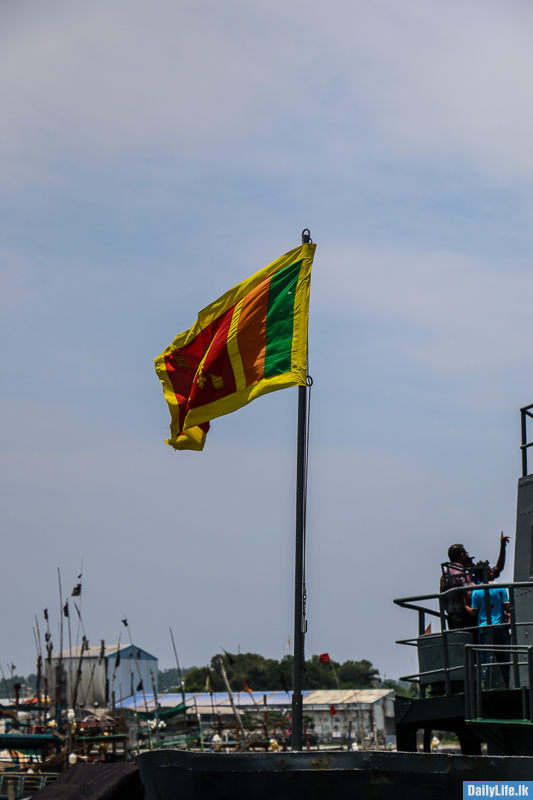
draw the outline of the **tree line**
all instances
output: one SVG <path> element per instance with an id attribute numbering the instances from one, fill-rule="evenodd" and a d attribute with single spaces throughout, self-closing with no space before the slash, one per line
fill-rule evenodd
<path id="1" fill-rule="evenodd" d="M 249 689 L 253 691 L 292 691 L 293 655 L 286 655 L 281 660 L 271 659 L 255 653 L 241 653 L 237 655 L 226 654 L 222 656 L 225 668 L 232 691 L 238 692 Z M 365 659 L 358 661 L 348 660 L 341 663 L 333 660 L 322 664 L 318 655 L 313 655 L 305 662 L 304 689 L 337 689 L 339 684 L 342 689 L 356 689 L 373 688 L 380 682 L 378 670 L 374 668 L 371 662 Z M 211 658 L 209 665 L 204 667 L 192 667 L 184 672 L 185 692 L 226 691 L 222 675 L 219 654 Z M 160 691 L 166 691 L 180 686 L 177 668 L 159 671 L 158 683 Z"/>
<path id="2" fill-rule="evenodd" d="M 334 660 L 322 663 L 318 655 L 312 655 L 305 663 L 306 668 L 303 678 L 303 690 L 337 689 L 339 684 L 342 689 L 389 688 L 401 694 L 412 694 L 416 689 L 415 684 L 408 685 L 389 680 L 381 680 L 377 669 L 366 659 L 338 662 Z M 223 654 L 223 661 L 232 691 L 241 692 L 250 689 L 254 691 L 292 691 L 293 656 L 288 654 L 280 660 L 271 659 L 255 653 L 241 653 L 237 655 Z M 184 680 L 186 692 L 199 693 L 207 691 L 220 692 L 227 691 L 222 677 L 219 655 L 214 655 L 207 666 L 182 669 L 181 676 Z M 37 674 L 31 674 L 25 678 L 17 674 L 0 681 L 0 698 L 14 697 L 13 683 L 22 684 L 21 697 L 28 696 L 36 692 Z M 180 691 L 178 668 L 159 670 L 158 677 L 159 692 Z"/>

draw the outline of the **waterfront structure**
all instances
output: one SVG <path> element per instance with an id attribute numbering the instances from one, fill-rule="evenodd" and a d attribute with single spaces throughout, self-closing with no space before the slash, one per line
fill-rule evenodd
<path id="1" fill-rule="evenodd" d="M 308 722 L 309 733 L 314 733 L 322 743 L 344 742 L 348 737 L 353 741 L 377 743 L 378 738 L 382 743 L 395 744 L 394 711 L 394 691 L 389 689 L 325 690 L 307 691 L 303 693 L 303 716 Z M 225 691 L 212 693 L 186 693 L 185 698 L 189 717 L 199 715 L 203 726 L 207 729 L 216 727 L 220 722 L 224 728 L 235 727 L 235 718 L 228 695 Z M 265 710 L 285 714 L 287 729 L 290 725 L 289 716 L 292 706 L 292 695 L 286 692 L 234 692 L 233 699 L 240 714 L 263 714 Z M 169 694 L 158 695 L 158 703 L 161 709 L 176 707 L 182 700 L 181 694 Z M 118 707 L 131 710 L 144 708 L 144 698 L 138 694 L 122 701 Z M 153 710 L 155 706 L 153 694 L 146 694 L 148 709 Z"/>
<path id="2" fill-rule="evenodd" d="M 306 693 L 303 700 L 304 717 L 311 717 L 313 724 L 313 730 L 321 742 L 329 743 L 348 738 L 362 742 L 366 740 L 375 743 L 395 744 L 394 707 L 394 691 L 389 689 L 364 689 L 360 690 L 323 690 Z"/>
<path id="3" fill-rule="evenodd" d="M 58 682 L 61 686 L 61 703 L 63 707 L 74 705 L 74 696 L 76 706 L 91 708 L 98 707 L 109 707 L 113 702 L 113 692 L 116 703 L 138 693 L 143 703 L 143 692 L 149 692 L 153 698 L 152 681 L 153 676 L 157 693 L 158 659 L 136 645 L 124 644 L 125 645 L 90 646 L 84 650 L 80 658 L 80 646 L 53 655 L 51 665 L 47 666 L 48 685 L 51 689 L 50 696 L 53 703 L 56 702 Z"/>

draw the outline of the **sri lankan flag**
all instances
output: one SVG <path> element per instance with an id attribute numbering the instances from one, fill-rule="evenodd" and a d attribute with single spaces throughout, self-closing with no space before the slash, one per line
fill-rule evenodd
<path id="1" fill-rule="evenodd" d="M 263 394 L 288 387 L 305 384 L 307 369 L 307 340 L 310 275 L 316 244 L 309 243 L 292 250 L 234 288 L 201 311 L 195 324 L 187 331 L 178 335 L 167 349 L 155 359 L 155 366 L 171 415 L 171 438 L 166 443 L 179 450 L 202 450 L 211 419 L 233 412 Z"/>

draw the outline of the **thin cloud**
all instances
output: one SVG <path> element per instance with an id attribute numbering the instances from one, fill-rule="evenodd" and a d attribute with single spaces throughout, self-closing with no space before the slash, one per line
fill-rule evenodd
<path id="1" fill-rule="evenodd" d="M 522 183 L 533 169 L 528 133 L 532 125 L 533 106 L 528 76 L 533 64 L 530 42 L 533 15 L 524 3 L 473 2 L 466 10 L 463 3 L 405 3 L 400 13 L 393 1 L 367 5 L 342 2 L 328 4 L 274 3 L 227 3 L 222 10 L 205 3 L 117 3 L 51 3 L 44 19 L 35 2 L 4 9 L 0 94 L 3 110 L 2 142 L 12 186 L 41 179 L 61 181 L 66 171 L 136 157 L 141 169 L 153 170 L 159 161 L 172 169 L 176 180 L 193 172 L 225 168 L 262 171 L 283 168 L 294 174 L 296 152 L 313 156 L 313 170 L 335 172 L 399 160 L 457 159 L 498 180 Z"/>
<path id="2" fill-rule="evenodd" d="M 533 279 L 525 259 L 475 257 L 459 252 L 406 250 L 399 246 L 383 248 L 354 246 L 334 249 L 326 253 L 327 268 L 315 271 L 313 305 L 322 313 L 339 314 L 372 324 L 372 337 L 402 359 L 407 370 L 417 363 L 433 374 L 456 379 L 528 363 L 533 367 L 529 344 L 529 299 L 533 292 Z M 390 335 L 392 327 L 396 332 L 395 336 Z"/>

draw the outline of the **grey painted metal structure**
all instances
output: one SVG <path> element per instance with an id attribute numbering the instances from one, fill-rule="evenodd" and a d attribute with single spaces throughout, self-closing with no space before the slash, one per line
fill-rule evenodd
<path id="1" fill-rule="evenodd" d="M 462 798 L 463 780 L 530 780 L 533 775 L 533 757 L 472 757 L 439 754 L 329 751 L 289 752 L 280 754 L 238 753 L 233 754 L 199 753 L 171 750 L 159 750 L 141 754 L 135 759 L 146 791 L 145 800 L 225 800 L 248 798 L 255 800 L 345 800 L 350 797 L 359 800 L 425 800 L 429 798 Z"/>
<path id="2" fill-rule="evenodd" d="M 533 475 L 528 475 L 528 449 L 533 446 L 533 442 L 527 443 L 527 418 L 533 418 L 531 411 L 533 404 L 521 409 L 521 431 L 522 477 L 518 480 L 514 580 L 516 582 L 532 582 L 529 586 L 525 583 L 515 590 L 514 604 L 516 619 L 522 623 L 517 632 L 516 644 L 526 646 L 533 645 Z M 528 680 L 527 669 L 521 668 L 520 673 L 520 685 L 529 685 Z"/>
<path id="3" fill-rule="evenodd" d="M 489 633 L 489 644 L 478 644 L 476 627 L 448 631 L 445 607 L 447 596 L 471 591 L 471 587 L 462 587 L 439 593 L 395 600 L 396 605 L 417 611 L 418 616 L 418 636 L 399 643 L 416 646 L 419 660 L 419 672 L 405 677 L 419 685 L 419 701 L 398 701 L 396 719 L 399 747 L 414 749 L 416 728 L 453 730 L 459 735 L 463 751 L 478 752 L 482 741 L 486 742 L 490 753 L 533 755 L 533 475 L 528 475 L 528 451 L 533 442 L 528 442 L 527 420 L 533 419 L 532 404 L 521 409 L 521 444 L 522 476 L 518 479 L 515 550 L 514 581 L 497 585 L 508 589 L 510 604 L 510 625 L 490 625 L 490 583 L 478 585 L 484 591 L 489 624 L 482 629 Z M 510 628 L 511 645 L 495 645 L 492 633 L 497 627 Z M 441 632 L 429 636 L 425 634 L 426 617 L 437 617 Z M 510 668 L 509 687 L 505 689 L 496 656 Z M 436 704 L 436 695 L 442 695 L 441 702 Z M 456 698 L 460 698 L 460 710 Z"/>
<path id="4" fill-rule="evenodd" d="M 307 386 L 298 386 L 298 421 L 297 456 L 296 514 L 295 563 L 294 639 L 293 684 L 292 707 L 292 724 L 294 748 L 298 750 L 302 749 L 303 737 L 303 706 L 302 689 L 303 667 L 305 662 L 304 649 L 306 626 L 304 608 L 305 508 L 306 435 L 307 393 Z"/>

